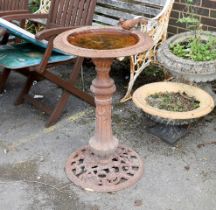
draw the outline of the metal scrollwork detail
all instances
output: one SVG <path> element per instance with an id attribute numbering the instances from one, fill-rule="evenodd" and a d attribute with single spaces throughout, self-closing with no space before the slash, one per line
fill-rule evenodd
<path id="1" fill-rule="evenodd" d="M 90 147 L 85 147 L 79 150 L 73 154 L 69 159 L 66 170 L 68 176 L 71 178 L 79 185 L 85 184 L 86 188 L 88 188 L 97 191 L 105 191 L 107 192 L 112 191 L 119 190 L 119 188 L 126 188 L 129 184 L 133 183 L 139 179 L 143 172 L 143 166 L 142 162 L 136 152 L 128 148 L 123 146 L 119 146 L 115 154 L 110 157 L 106 160 L 101 160 L 88 148 Z M 107 161 L 105 165 L 103 161 Z"/>

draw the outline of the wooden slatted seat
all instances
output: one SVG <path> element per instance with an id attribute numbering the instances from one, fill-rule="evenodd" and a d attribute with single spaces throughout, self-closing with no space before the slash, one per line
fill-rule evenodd
<path id="1" fill-rule="evenodd" d="M 83 58 L 63 54 L 56 51 L 53 47 L 53 40 L 59 33 L 82 26 L 91 25 L 96 4 L 96 0 L 52 0 L 50 10 L 48 15 L 44 14 L 26 14 L 5 16 L 4 19 L 0 19 L 0 25 L 8 29 L 11 33 L 24 39 L 28 42 L 25 49 L 24 48 L 24 44 L 12 46 L 10 49 L 1 46 L 0 54 L 12 62 L 14 57 L 19 54 L 17 57 L 22 61 L 17 65 L 8 64 L 4 62 L 4 57 L 0 58 L 0 63 L 4 68 L 3 74 L 0 78 L 0 90 L 2 90 L 11 71 L 15 71 L 24 75 L 27 76 L 27 80 L 16 101 L 17 106 L 27 101 L 31 103 L 38 108 L 50 115 L 49 119 L 46 125 L 49 126 L 53 125 L 59 118 L 71 94 L 82 99 L 92 105 L 94 105 L 94 101 L 93 97 L 75 87 L 75 82 L 79 74 L 83 62 Z M 62 89 L 63 93 L 55 107 L 52 109 L 46 105 L 41 103 L 28 94 L 35 80 L 40 80 L 41 78 L 46 79 L 53 83 Z M 19 21 L 32 18 L 47 18 L 46 29 L 36 34 L 36 36 L 25 31 L 21 28 L 17 29 L 19 27 L 7 21 L 17 20 Z M 59 75 L 54 73 L 49 67 L 72 62 L 74 62 L 73 69 L 71 66 L 71 72 L 69 78 L 63 78 Z M 33 48 L 28 46 L 31 44 L 36 46 Z M 21 46 L 23 49 L 19 50 Z"/>
<path id="2" fill-rule="evenodd" d="M 3 16 L 12 14 L 27 13 L 29 12 L 28 7 L 28 0 L 0 0 L 0 17 Z"/>
<path id="3" fill-rule="evenodd" d="M 166 0 L 157 0 L 153 1 L 147 0 L 139 0 L 135 1 L 133 0 L 129 1 L 123 0 L 98 0 L 95 12 L 94 18 L 94 22 L 95 24 L 104 25 L 117 25 L 119 21 L 120 18 L 129 19 L 131 19 L 137 16 L 143 16 L 149 18 L 151 18 L 157 16 L 163 8 L 165 4 Z"/>
<path id="4" fill-rule="evenodd" d="M 18 14 L 29 13 L 28 4 L 28 0 L 0 0 L 0 17 L 7 15 L 16 14 Z M 9 36 L 9 34 L 2 28 L 0 28 L 0 35 L 1 39 L 0 44 L 4 44 L 7 43 Z M 23 27 L 24 23 L 24 22 L 22 22 L 21 24 Z"/>

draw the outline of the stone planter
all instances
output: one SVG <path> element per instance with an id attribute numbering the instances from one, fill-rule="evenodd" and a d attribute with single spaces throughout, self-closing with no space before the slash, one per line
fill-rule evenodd
<path id="1" fill-rule="evenodd" d="M 203 62 L 204 61 L 195 61 L 178 57 L 172 53 L 172 52 L 169 48 L 170 45 L 184 41 L 193 36 L 193 32 L 184 32 L 171 37 L 171 38 L 167 39 L 167 41 L 162 44 L 158 51 L 158 55 L 157 57 L 159 62 L 175 76 L 178 78 L 182 78 L 189 81 L 194 82 L 206 82 L 216 80 L 216 60 Z M 216 32 L 210 32 L 206 33 L 205 32 L 201 33 L 201 35 L 202 40 L 207 40 L 209 35 L 209 33 L 216 36 Z"/>
<path id="2" fill-rule="evenodd" d="M 148 84 L 139 88 L 134 92 L 133 97 L 133 101 L 137 107 L 141 108 L 146 114 L 156 121 L 160 123 L 175 125 L 180 125 L 187 124 L 206 115 L 212 111 L 214 107 L 214 101 L 212 97 L 208 93 L 201 89 L 197 87 L 181 83 L 169 82 L 158 82 L 154 83 Z M 183 112 L 176 112 L 168 111 L 160 109 L 150 106 L 147 102 L 147 97 L 151 95 L 160 92 L 184 92 L 188 95 L 197 99 L 200 103 L 200 107 L 191 111 Z"/>

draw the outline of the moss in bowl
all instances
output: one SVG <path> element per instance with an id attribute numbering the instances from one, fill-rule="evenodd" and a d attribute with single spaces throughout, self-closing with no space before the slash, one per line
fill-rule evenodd
<path id="1" fill-rule="evenodd" d="M 151 95 L 146 98 L 148 99 L 146 99 L 149 104 L 150 105 L 156 108 L 165 110 L 169 111 L 178 112 L 185 112 L 193 110 L 199 108 L 199 106 L 200 102 L 194 98 L 195 97 L 190 96 L 184 92 L 160 92 Z"/>

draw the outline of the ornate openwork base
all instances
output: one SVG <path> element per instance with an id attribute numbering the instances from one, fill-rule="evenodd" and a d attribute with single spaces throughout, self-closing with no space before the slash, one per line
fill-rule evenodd
<path id="1" fill-rule="evenodd" d="M 92 152 L 89 146 L 85 146 L 72 153 L 67 162 L 65 167 L 66 173 L 69 179 L 77 185 L 85 189 L 86 190 L 100 192 L 108 192 L 117 191 L 131 186 L 137 182 L 141 178 L 143 174 L 143 163 L 136 152 L 131 149 L 121 145 L 119 145 L 115 153 L 108 158 L 103 160 L 96 155 Z"/>

